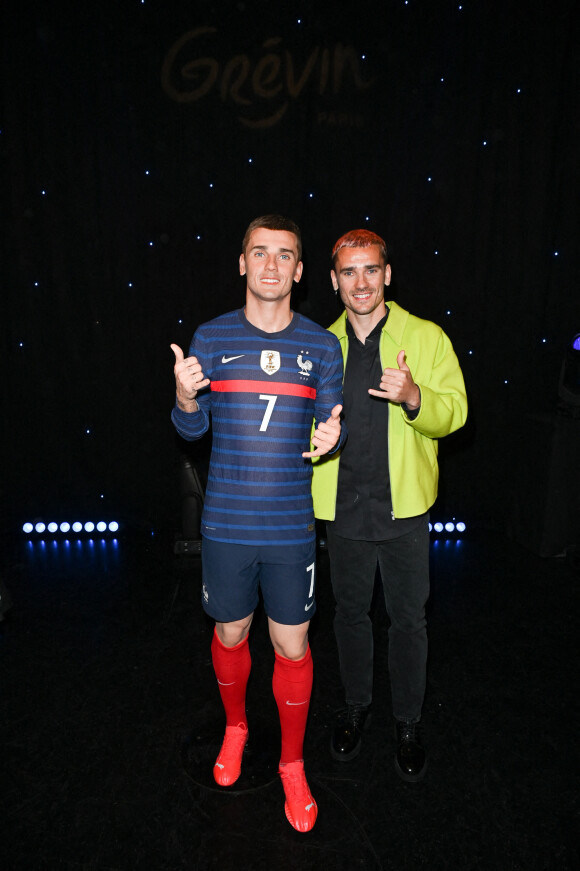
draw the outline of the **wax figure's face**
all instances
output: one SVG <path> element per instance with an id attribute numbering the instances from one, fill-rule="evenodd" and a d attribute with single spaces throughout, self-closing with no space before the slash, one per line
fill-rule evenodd
<path id="1" fill-rule="evenodd" d="M 341 299 L 347 310 L 362 316 L 371 314 L 384 304 L 384 288 L 390 284 L 391 278 L 391 270 L 389 265 L 385 264 L 378 244 L 363 248 L 354 248 L 344 247 L 338 251 L 334 267 L 331 271 L 331 278 L 334 289 L 340 292 Z"/>
<path id="2" fill-rule="evenodd" d="M 269 301 L 281 300 L 291 293 L 293 281 L 299 282 L 302 272 L 302 262 L 298 260 L 297 238 L 292 232 L 259 228 L 251 232 L 246 250 L 239 258 L 240 275 L 246 275 L 248 292 L 260 300 Z"/>

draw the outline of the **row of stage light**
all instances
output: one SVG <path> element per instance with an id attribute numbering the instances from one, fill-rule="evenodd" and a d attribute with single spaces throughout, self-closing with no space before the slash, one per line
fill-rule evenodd
<path id="1" fill-rule="evenodd" d="M 118 522 L 114 521 L 107 522 L 103 521 L 91 522 L 93 521 L 82 522 L 78 521 L 70 522 L 66 521 L 58 523 L 54 522 L 46 523 L 41 521 L 23 523 L 22 530 L 25 534 L 30 536 L 45 535 L 55 536 L 66 535 L 73 533 L 77 535 L 100 533 L 98 534 L 115 533 L 119 531 L 120 527 Z"/>
<path id="2" fill-rule="evenodd" d="M 84 522 L 77 521 L 70 523 L 66 521 L 59 523 L 38 521 L 23 523 L 22 530 L 27 536 L 41 536 L 48 535 L 53 536 L 66 535 L 73 533 L 77 535 L 98 533 L 102 534 L 119 532 L 119 522 L 113 521 L 108 522 L 102 521 L 94 522 L 90 521 Z M 466 530 L 466 524 L 461 521 L 453 521 L 429 523 L 429 531 L 438 535 L 463 535 Z"/>
<path id="3" fill-rule="evenodd" d="M 449 521 L 445 523 L 439 521 L 434 523 L 429 523 L 429 531 L 438 534 L 446 533 L 450 535 L 454 534 L 458 534 L 462 535 L 466 530 L 466 524 L 461 521 Z"/>

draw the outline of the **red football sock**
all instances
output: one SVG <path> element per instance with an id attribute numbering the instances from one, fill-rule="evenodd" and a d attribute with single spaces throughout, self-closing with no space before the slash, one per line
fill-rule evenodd
<path id="1" fill-rule="evenodd" d="M 211 647 L 213 665 L 226 715 L 226 726 L 237 726 L 243 723 L 247 728 L 247 720 L 245 707 L 246 689 L 251 667 L 251 658 L 248 640 L 248 636 L 239 643 L 233 647 L 227 647 L 220 640 L 215 629 Z"/>
<path id="2" fill-rule="evenodd" d="M 303 744 L 313 680 L 313 663 L 309 646 L 305 655 L 301 660 L 295 661 L 284 658 L 275 652 L 275 659 L 272 686 L 279 713 L 281 729 L 281 764 L 303 759 Z"/>

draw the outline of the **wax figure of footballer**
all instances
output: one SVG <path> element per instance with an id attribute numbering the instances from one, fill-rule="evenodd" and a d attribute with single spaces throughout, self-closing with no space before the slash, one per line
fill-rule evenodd
<path id="1" fill-rule="evenodd" d="M 239 776 L 249 732 L 245 701 L 251 662 L 248 635 L 261 588 L 275 658 L 272 686 L 280 717 L 281 747 L 279 771 L 285 794 L 285 814 L 293 827 L 302 832 L 312 829 L 318 810 L 304 773 L 303 746 L 314 669 L 308 641 L 309 622 L 315 611 L 315 526 L 311 492 L 312 460 L 335 450 L 344 442 L 340 419 L 342 400 L 342 359 L 338 339 L 323 328 L 291 309 L 291 290 L 302 274 L 300 230 L 291 220 L 271 214 L 254 220 L 246 231 L 239 260 L 239 273 L 246 278 L 245 306 L 202 325 L 195 332 L 187 358 L 178 346 L 172 345 L 175 356 L 176 404 L 171 416 L 179 434 L 192 441 L 212 427 L 212 448 L 202 520 L 202 607 L 216 622 L 211 653 L 226 717 L 225 737 L 214 767 L 215 781 L 229 787 Z"/>

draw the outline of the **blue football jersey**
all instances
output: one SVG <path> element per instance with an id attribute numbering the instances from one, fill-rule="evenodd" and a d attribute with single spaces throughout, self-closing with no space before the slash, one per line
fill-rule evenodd
<path id="1" fill-rule="evenodd" d="M 214 540 L 242 544 L 299 544 L 313 539 L 315 532 L 311 488 L 312 463 L 301 454 L 309 450 L 312 424 L 327 420 L 334 406 L 342 403 L 343 361 L 338 339 L 320 326 L 295 312 L 289 326 L 277 333 L 267 333 L 249 324 L 242 308 L 201 325 L 195 333 L 188 354 L 197 358 L 211 385 L 197 395 L 199 412 L 187 413 L 175 407 L 171 416 L 178 432 L 187 440 L 199 439 L 212 426 L 212 448 L 201 528 L 203 535 Z"/>

